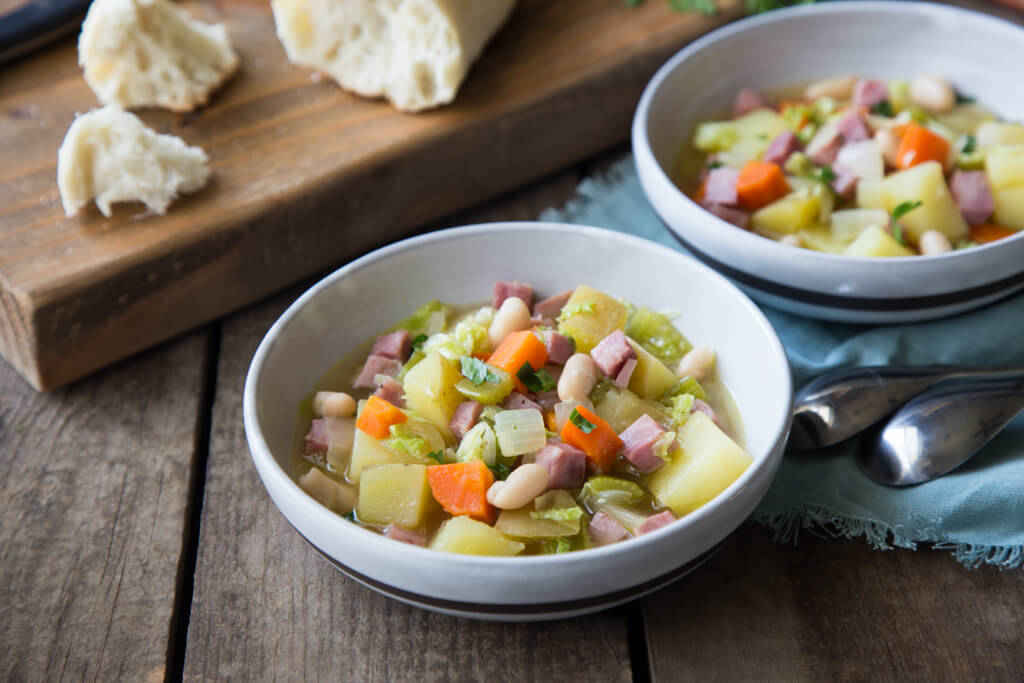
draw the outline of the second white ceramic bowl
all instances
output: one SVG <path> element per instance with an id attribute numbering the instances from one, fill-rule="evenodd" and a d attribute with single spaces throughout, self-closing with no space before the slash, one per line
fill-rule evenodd
<path id="1" fill-rule="evenodd" d="M 703 559 L 750 514 L 765 494 L 779 464 L 790 423 L 792 394 L 789 367 L 779 339 L 755 305 L 722 277 L 684 255 L 645 240 L 595 228 L 543 223 L 501 223 L 442 231 L 407 240 L 369 254 L 328 276 L 299 298 L 270 329 L 253 358 L 244 390 L 244 422 L 252 459 L 271 498 L 295 529 L 342 572 L 382 593 L 435 611 L 491 619 L 516 620 L 555 618 L 592 611 L 635 598 L 684 575 Z M 715 347 L 720 374 L 737 401 L 753 463 L 742 476 L 714 500 L 684 518 L 653 533 L 615 545 L 562 555 L 503 558 L 447 554 L 394 541 L 351 523 L 319 504 L 299 488 L 290 474 L 299 403 L 319 378 L 344 354 L 399 321 L 424 302 L 435 298 L 453 304 L 474 304 L 488 298 L 495 280 L 529 281 L 540 294 L 552 294 L 585 283 L 649 308 L 679 311 L 677 323 L 693 341 Z"/>
<path id="2" fill-rule="evenodd" d="M 1024 30 L 1005 21 L 955 7 L 915 2 L 831 2 L 776 11 L 737 22 L 711 33 L 679 52 L 657 72 L 642 96 L 633 122 L 632 141 L 639 176 L 645 193 L 663 221 L 696 257 L 732 279 L 757 300 L 803 315 L 846 322 L 905 322 L 949 315 L 987 304 L 1024 288 L 1024 233 L 984 246 L 937 256 L 876 259 L 847 257 L 788 247 L 738 228 L 710 214 L 679 190 L 669 176 L 680 146 L 690 143 L 696 123 L 722 115 L 740 88 L 770 89 L 838 74 L 857 73 L 871 77 L 908 79 L 919 73 L 944 74 L 961 90 L 1010 120 L 1024 120 L 1024 88 L 1020 87 L 1024 58 Z"/>

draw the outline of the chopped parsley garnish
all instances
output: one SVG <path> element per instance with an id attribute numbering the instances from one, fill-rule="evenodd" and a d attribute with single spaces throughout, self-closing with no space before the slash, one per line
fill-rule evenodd
<path id="1" fill-rule="evenodd" d="M 895 115 L 891 104 L 888 99 L 885 99 L 871 107 L 871 111 L 876 114 L 891 118 Z"/>
<path id="2" fill-rule="evenodd" d="M 975 97 L 967 95 L 957 90 L 955 93 L 955 104 L 962 104 L 973 103 L 976 101 Z"/>
<path id="3" fill-rule="evenodd" d="M 579 413 L 575 407 L 569 417 L 569 422 L 586 434 L 591 433 L 596 427 L 596 425 L 588 420 Z"/>
<path id="4" fill-rule="evenodd" d="M 424 342 L 429 338 L 426 334 L 420 334 L 415 337 L 411 340 L 411 345 L 414 350 L 420 351 Z"/>
<path id="5" fill-rule="evenodd" d="M 516 375 L 531 392 L 536 393 L 550 391 L 556 387 L 556 382 L 546 370 L 542 368 L 534 370 L 528 361 L 523 363 Z"/>
<path id="6" fill-rule="evenodd" d="M 711 170 L 717 169 L 725 166 L 725 163 L 719 160 L 712 160 L 706 164 L 706 169 Z"/>
<path id="7" fill-rule="evenodd" d="M 826 165 L 822 167 L 811 175 L 825 184 L 830 184 L 838 178 L 837 175 L 831 167 Z"/>
<path id="8" fill-rule="evenodd" d="M 493 373 L 486 363 L 476 358 L 469 356 L 463 356 L 461 359 L 461 374 L 472 382 L 476 387 L 486 382 L 497 384 L 500 381 L 498 376 Z"/>
<path id="9" fill-rule="evenodd" d="M 586 301 L 575 304 L 571 306 L 564 306 L 558 317 L 558 321 L 561 322 L 575 315 L 582 314 L 592 315 L 595 314 L 595 303 L 591 301 Z"/>
<path id="10" fill-rule="evenodd" d="M 921 206 L 923 201 L 917 200 L 915 201 L 905 201 L 896 206 L 892 213 L 893 220 L 897 220 L 899 219 L 911 211 Z"/>
<path id="11" fill-rule="evenodd" d="M 898 223 L 894 222 L 892 229 L 892 234 L 895 240 L 902 246 L 906 246 L 906 242 L 904 237 L 903 232 L 902 226 Z"/>
<path id="12" fill-rule="evenodd" d="M 763 141 L 767 141 L 770 137 L 766 134 L 758 134 L 756 139 Z"/>
<path id="13" fill-rule="evenodd" d="M 963 143 L 961 149 L 961 153 L 966 154 L 971 154 L 976 150 L 977 146 L 977 138 L 973 135 L 966 135 Z"/>
<path id="14" fill-rule="evenodd" d="M 509 476 L 511 469 L 499 461 L 494 464 L 488 466 L 497 479 L 504 480 Z"/>
<path id="15" fill-rule="evenodd" d="M 434 451 L 427 454 L 427 457 L 433 459 L 443 466 L 446 462 L 445 457 L 443 451 Z"/>
<path id="16" fill-rule="evenodd" d="M 352 522 L 355 522 L 356 520 L 354 511 L 350 511 L 344 515 L 344 518 Z"/>

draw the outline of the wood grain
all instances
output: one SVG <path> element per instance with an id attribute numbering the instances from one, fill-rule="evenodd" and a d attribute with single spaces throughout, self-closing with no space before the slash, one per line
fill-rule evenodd
<path id="1" fill-rule="evenodd" d="M 344 577 L 315 553 L 288 524 L 267 497 L 250 462 L 242 428 L 241 396 L 244 374 L 261 336 L 300 290 L 295 290 L 224 321 L 193 605 L 184 674 L 187 680 L 225 679 L 262 680 L 629 680 L 631 676 L 625 617 L 620 613 L 542 624 L 491 624 L 449 617 L 410 607 L 379 595 Z M 578 177 L 568 173 L 489 208 L 449 219 L 457 222 L 533 218 L 540 207 L 563 202 L 573 191 Z"/>
<path id="2" fill-rule="evenodd" d="M 163 680 L 178 573 L 206 347 L 204 334 L 197 333 L 154 350 L 75 387 L 45 395 L 37 394 L 8 367 L 0 365 L 0 532 L 0 680 Z"/>
<path id="3" fill-rule="evenodd" d="M 964 681 L 969 680 L 1024 681 L 1024 571 L 984 568 L 965 570 L 944 551 L 874 551 L 862 540 L 826 540 L 803 534 L 798 547 L 775 544 L 767 530 L 751 525 L 742 527 L 713 559 L 683 581 L 643 601 L 653 680 L 762 681 L 874 681 L 889 680 Z"/>
<path id="4" fill-rule="evenodd" d="M 0 83 L 0 145 L 6 161 L 0 169 L 0 351 L 36 388 L 52 388 L 199 323 L 211 319 L 425 223 L 566 166 L 626 138 L 638 94 L 657 66 L 688 40 L 738 15 L 738 1 L 727 0 L 727 9 L 714 18 L 672 12 L 663 1 L 629 9 L 619 0 L 524 0 L 473 70 L 455 105 L 418 116 L 400 114 L 384 103 L 356 99 L 326 80 L 313 82 L 308 71 L 289 65 L 274 34 L 267 4 L 221 0 L 191 7 L 202 17 L 225 21 L 242 59 L 242 70 L 203 111 L 183 116 L 157 111 L 142 112 L 143 118 L 158 131 L 176 134 L 208 151 L 215 176 L 211 186 L 176 203 L 167 217 L 145 215 L 136 205 L 123 205 L 107 220 L 92 209 L 73 219 L 63 217 L 54 178 L 57 148 L 75 113 L 96 105 L 76 66 L 74 45 L 69 41 L 7 69 Z"/>

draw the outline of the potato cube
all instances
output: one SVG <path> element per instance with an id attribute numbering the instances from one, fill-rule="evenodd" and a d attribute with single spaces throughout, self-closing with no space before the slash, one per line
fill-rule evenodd
<path id="1" fill-rule="evenodd" d="M 754 212 L 751 217 L 751 225 L 754 230 L 773 236 L 791 234 L 803 229 L 811 228 L 817 223 L 821 210 L 821 202 L 820 197 L 801 190 L 787 195 Z"/>
<path id="2" fill-rule="evenodd" d="M 563 308 L 559 323 L 559 332 L 575 339 L 577 352 L 588 353 L 612 331 L 625 329 L 628 312 L 626 306 L 613 297 L 585 285 L 580 285 L 575 290 Z"/>
<path id="3" fill-rule="evenodd" d="M 628 389 L 643 399 L 658 399 L 679 380 L 678 376 L 660 360 L 632 339 L 627 338 L 637 355 L 637 364 L 630 378 Z"/>
<path id="4" fill-rule="evenodd" d="M 993 192 L 993 196 L 995 208 L 994 219 L 997 224 L 1016 230 L 1024 230 L 1024 185 L 1018 187 L 1001 189 Z"/>
<path id="5" fill-rule="evenodd" d="M 359 491 L 356 507 L 356 514 L 361 521 L 377 524 L 396 524 L 405 528 L 414 529 L 424 524 L 427 515 L 438 507 L 432 496 L 427 477 L 427 466 L 418 464 L 385 464 L 363 471 L 359 484 Z"/>
<path id="6" fill-rule="evenodd" d="M 667 423 L 670 419 L 666 410 L 661 404 L 653 401 L 642 399 L 627 389 L 620 389 L 616 387 L 610 387 L 599 400 L 594 403 L 594 412 L 600 417 L 609 423 L 617 433 L 621 433 L 643 415 L 646 414 L 656 421 L 662 423 Z"/>
<path id="7" fill-rule="evenodd" d="M 703 413 L 694 412 L 678 430 L 679 447 L 670 455 L 671 461 L 656 471 L 649 481 L 648 487 L 658 502 L 672 510 L 678 516 L 682 516 L 698 508 L 722 492 L 745 471 L 752 461 L 752 457 L 716 426 L 712 420 Z"/>
<path id="8" fill-rule="evenodd" d="M 458 516 L 444 522 L 430 543 L 430 548 L 446 552 L 475 555 L 512 556 L 521 553 L 525 548 L 524 544 L 508 538 L 493 527 L 465 516 Z"/>
<path id="9" fill-rule="evenodd" d="M 899 243 L 888 233 L 878 226 L 867 226 L 860 234 L 842 253 L 849 256 L 870 257 L 889 257 L 912 256 L 915 252 Z"/>
<path id="10" fill-rule="evenodd" d="M 889 175 L 885 180 L 886 209 L 891 213 L 902 203 L 920 201 L 921 205 L 904 214 L 899 220 L 908 233 L 909 241 L 916 244 L 923 233 L 928 230 L 936 230 L 942 233 L 954 244 L 968 236 L 968 226 L 945 181 L 942 165 L 932 160 Z"/>
<path id="11" fill-rule="evenodd" d="M 994 220 L 1000 225 L 1019 230 L 1024 229 L 1024 144 L 1020 145 L 995 147 L 990 150 L 986 158 L 986 170 L 992 190 L 995 205 Z"/>
<path id="12" fill-rule="evenodd" d="M 404 379 L 404 386 L 406 405 L 408 409 L 422 416 L 439 429 L 446 439 L 452 439 L 449 423 L 455 408 L 466 399 L 454 388 L 462 377 L 459 365 L 435 351 L 428 354 L 425 358 L 410 369 Z"/>
<path id="13" fill-rule="evenodd" d="M 878 180 L 862 179 L 857 183 L 856 192 L 856 205 L 862 209 L 883 209 L 888 211 L 885 193 L 885 180 Z"/>

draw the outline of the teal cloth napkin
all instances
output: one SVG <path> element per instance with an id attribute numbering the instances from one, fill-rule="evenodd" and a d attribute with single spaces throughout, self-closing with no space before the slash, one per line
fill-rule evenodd
<path id="1" fill-rule="evenodd" d="M 796 543 L 801 531 L 830 536 L 863 537 L 876 549 L 916 548 L 919 543 L 952 550 L 957 560 L 971 568 L 987 563 L 1010 569 L 1024 564 L 1024 414 L 966 464 L 943 478 L 910 488 L 896 489 L 875 484 L 860 472 L 852 457 L 852 443 L 828 458 L 807 459 L 787 452 L 777 477 L 752 519 L 774 530 L 777 541 Z M 1019 295 L 983 309 L 944 320 L 902 325 L 864 326 L 816 321 L 762 306 L 786 347 L 797 387 L 825 370 L 853 365 L 958 363 L 983 365 L 1024 364 L 1024 295 Z M 631 157 L 625 158 L 600 176 L 582 181 L 576 196 L 564 208 L 544 210 L 540 219 L 585 224 L 631 233 L 685 252 L 659 220 L 641 190 Z"/>

